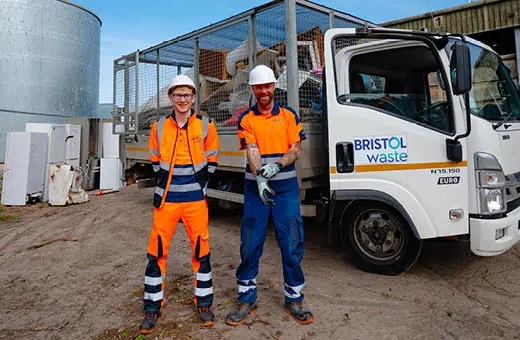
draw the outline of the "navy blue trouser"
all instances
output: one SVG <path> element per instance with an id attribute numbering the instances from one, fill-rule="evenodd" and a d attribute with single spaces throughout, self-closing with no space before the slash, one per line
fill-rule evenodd
<path id="1" fill-rule="evenodd" d="M 305 284 L 304 275 L 300 265 L 303 256 L 304 242 L 304 236 L 300 211 L 299 190 L 294 190 L 277 193 L 274 197 L 275 204 L 272 208 L 264 204 L 256 192 L 246 190 L 244 198 L 244 211 L 241 226 L 241 263 L 236 272 L 238 290 L 240 302 L 253 303 L 257 298 L 256 280 L 258 273 L 259 261 L 263 251 L 263 247 L 266 237 L 268 220 L 271 214 L 275 225 L 275 235 L 282 254 L 284 282 L 284 293 L 286 302 L 298 302 L 303 301 L 304 297 L 302 290 Z"/>

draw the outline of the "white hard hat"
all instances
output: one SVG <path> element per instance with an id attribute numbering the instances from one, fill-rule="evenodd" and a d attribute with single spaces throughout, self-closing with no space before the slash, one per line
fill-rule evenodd
<path id="1" fill-rule="evenodd" d="M 251 71 L 249 75 L 249 80 L 248 84 L 251 85 L 274 83 L 276 82 L 276 79 L 274 73 L 272 69 L 264 65 L 259 65 L 254 68 Z"/>
<path id="2" fill-rule="evenodd" d="M 176 75 L 172 80 L 168 88 L 168 89 L 167 93 L 169 93 L 171 89 L 172 89 L 178 86 L 187 86 L 192 88 L 195 94 L 196 92 L 196 87 L 192 79 L 185 75 Z"/>

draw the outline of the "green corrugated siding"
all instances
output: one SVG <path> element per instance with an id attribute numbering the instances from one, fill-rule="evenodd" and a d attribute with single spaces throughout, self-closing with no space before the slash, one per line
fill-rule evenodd
<path id="1" fill-rule="evenodd" d="M 441 16 L 441 26 L 434 28 L 432 22 L 430 13 L 408 20 L 404 19 L 394 22 L 384 23 L 380 25 L 393 28 L 414 29 L 419 29 L 426 27 L 431 31 L 441 31 L 457 33 L 472 34 L 502 28 L 520 26 L 520 0 L 504 0 L 502 1 L 487 1 L 482 5 L 469 4 L 466 9 L 458 7 L 453 11 L 445 10 L 432 13 L 434 18 Z M 486 23 L 486 12 L 487 14 L 487 26 Z"/>

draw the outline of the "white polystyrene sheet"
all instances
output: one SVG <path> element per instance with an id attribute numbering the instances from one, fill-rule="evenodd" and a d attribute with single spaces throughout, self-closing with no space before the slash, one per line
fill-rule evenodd
<path id="1" fill-rule="evenodd" d="M 101 158 L 100 163 L 100 190 L 119 190 L 121 186 L 122 170 L 122 165 L 120 159 L 116 158 Z"/>
<path id="2" fill-rule="evenodd" d="M 63 164 L 58 167 L 58 165 L 51 165 L 49 171 L 49 204 L 54 205 L 66 205 L 68 200 L 69 191 L 74 177 L 74 172 L 70 171 L 71 167 L 70 165 Z"/>
<path id="3" fill-rule="evenodd" d="M 103 147 L 103 158 L 119 158 L 119 147 L 120 149 L 119 141 L 120 135 L 113 133 L 112 123 L 102 123 L 101 133 L 102 135 L 101 139 Z"/>

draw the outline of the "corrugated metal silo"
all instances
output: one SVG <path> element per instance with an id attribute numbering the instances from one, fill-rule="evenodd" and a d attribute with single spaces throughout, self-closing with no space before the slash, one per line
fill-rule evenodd
<path id="1" fill-rule="evenodd" d="M 27 122 L 63 122 L 68 117 L 94 117 L 97 111 L 99 98 L 100 40 L 101 20 L 95 14 L 84 8 L 65 0 L 0 0 L 0 163 L 4 159 L 6 135 L 7 131 L 23 131 Z"/>

